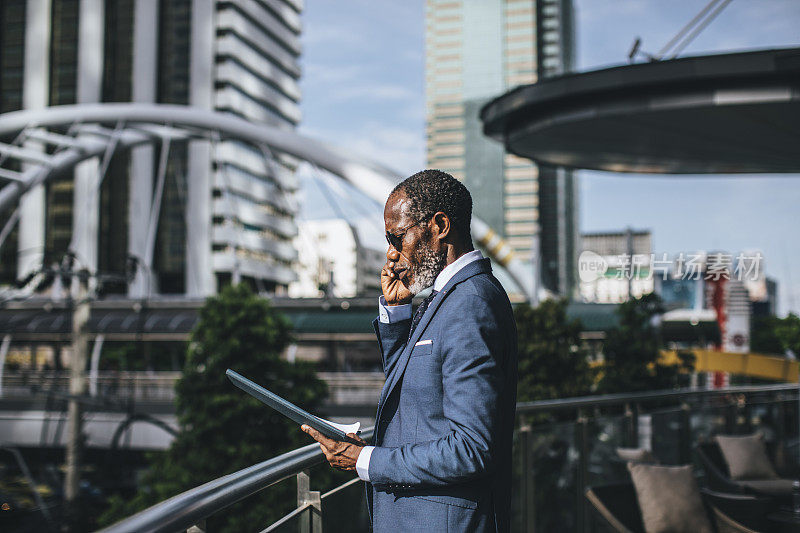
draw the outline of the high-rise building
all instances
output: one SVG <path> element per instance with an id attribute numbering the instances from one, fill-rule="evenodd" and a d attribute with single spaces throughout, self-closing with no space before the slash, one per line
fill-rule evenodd
<path id="1" fill-rule="evenodd" d="M 577 193 L 571 171 L 539 166 L 526 159 L 505 153 L 504 147 L 483 135 L 479 112 L 485 103 L 512 88 L 569 71 L 573 60 L 573 29 L 571 0 L 428 0 L 426 4 L 426 89 L 428 166 L 448 172 L 462 180 L 472 193 L 475 213 L 506 239 L 516 254 L 523 260 L 534 260 L 531 276 L 538 275 L 538 285 L 554 293 L 572 297 L 576 291 L 576 257 L 578 244 Z"/>
<path id="2" fill-rule="evenodd" d="M 68 104 L 123 102 L 178 104 L 231 113 L 257 123 L 293 130 L 300 120 L 299 67 L 302 0 L 232 0 L 218 3 L 207 0 L 4 0 L 0 4 L 0 112 Z M 295 276 L 291 266 L 297 255 L 291 241 L 296 234 L 295 161 L 285 155 L 227 140 L 175 142 L 169 148 L 152 264 L 139 272 L 129 291 L 133 297 L 149 292 L 178 293 L 199 296 L 214 293 L 218 284 L 233 280 L 249 280 L 261 290 L 283 292 Z M 131 256 L 141 263 L 146 251 L 161 150 L 160 146 L 143 146 L 113 158 L 101 184 L 97 182 L 98 160 L 79 163 L 74 173 L 28 191 L 20 202 L 20 224 L 3 248 L 0 276 L 5 283 L 60 260 L 71 249 L 81 265 L 100 272 L 124 272 Z M 87 235 L 75 234 L 73 227 L 87 228 Z"/>

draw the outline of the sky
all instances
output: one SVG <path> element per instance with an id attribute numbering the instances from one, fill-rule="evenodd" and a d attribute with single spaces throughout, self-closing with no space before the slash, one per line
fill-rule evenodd
<path id="1" fill-rule="evenodd" d="M 423 0 L 306 0 L 303 22 L 302 133 L 361 154 L 407 175 L 425 167 L 424 30 L 424 4 Z M 795 235 L 800 224 L 800 175 L 712 176 L 660 176 L 581 171 L 577 173 L 579 186 L 579 217 L 581 231 L 621 230 L 628 226 L 652 231 L 654 252 L 672 254 L 702 250 L 721 250 L 735 254 L 749 249 L 763 252 L 766 274 L 778 280 L 780 316 L 789 311 L 800 313 L 800 273 L 793 270 L 800 265 L 800 239 Z M 634 38 L 641 37 L 643 51 L 655 53 L 707 4 L 707 0 L 574 0 L 576 19 L 576 70 L 586 71 L 625 63 Z M 732 0 L 716 19 L 682 52 L 682 56 L 752 49 L 800 46 L 800 0 Z M 323 206 L 315 211 L 318 216 L 335 216 L 336 207 Z M 321 194 L 308 187 L 307 195 Z M 380 221 L 380 210 L 376 207 L 375 220 Z"/>

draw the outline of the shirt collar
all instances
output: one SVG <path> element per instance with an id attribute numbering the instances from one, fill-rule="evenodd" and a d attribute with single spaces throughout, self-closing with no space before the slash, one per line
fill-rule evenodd
<path id="1" fill-rule="evenodd" d="M 473 262 L 483 258 L 482 254 L 480 250 L 474 250 L 464 254 L 448 265 L 440 272 L 434 281 L 433 290 L 437 291 L 441 291 L 454 275 L 464 267 Z"/>

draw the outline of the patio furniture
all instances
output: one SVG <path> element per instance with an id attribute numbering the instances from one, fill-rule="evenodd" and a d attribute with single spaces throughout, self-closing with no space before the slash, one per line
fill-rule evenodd
<path id="1" fill-rule="evenodd" d="M 752 533 L 769 530 L 764 527 L 766 515 L 759 514 L 769 512 L 769 503 L 765 499 L 750 495 L 720 493 L 701 489 L 706 511 L 717 533 Z M 622 483 L 588 487 L 586 497 L 599 520 L 606 530 L 618 533 L 646 533 L 635 489 L 632 483 Z"/>
<path id="2" fill-rule="evenodd" d="M 768 531 L 772 529 L 767 517 L 771 513 L 777 511 L 778 506 L 773 498 L 747 494 L 740 494 L 722 493 L 706 488 L 701 488 L 701 494 L 706 506 L 710 508 L 715 517 L 717 528 L 721 529 L 720 524 L 731 520 L 740 525 L 745 525 L 754 531 Z"/>
<path id="3" fill-rule="evenodd" d="M 785 504 L 790 504 L 793 478 L 779 477 L 775 479 L 758 479 L 736 480 L 731 478 L 728 466 L 716 441 L 700 443 L 695 447 L 695 455 L 705 471 L 707 485 L 711 490 L 727 493 L 742 493 L 753 494 L 771 497 Z"/>

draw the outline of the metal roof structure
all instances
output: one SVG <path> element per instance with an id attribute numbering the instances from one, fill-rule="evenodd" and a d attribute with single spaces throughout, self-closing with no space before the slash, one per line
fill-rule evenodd
<path id="1" fill-rule="evenodd" d="M 87 328 L 91 335 L 103 335 L 107 341 L 186 341 L 199 320 L 199 311 L 205 302 L 201 299 L 168 299 L 148 300 L 116 299 L 93 301 Z M 375 340 L 372 322 L 376 315 L 375 298 L 333 299 L 329 300 L 313 298 L 302 299 L 276 298 L 270 300 L 273 306 L 287 316 L 300 339 Z M 72 309 L 69 301 L 55 302 L 38 299 L 9 303 L 0 308 L 0 336 L 9 335 L 16 342 L 69 342 L 72 337 Z M 567 305 L 567 314 L 570 319 L 578 319 L 582 322 L 584 331 L 601 332 L 615 327 L 618 323 L 617 304 L 594 304 L 573 302 Z"/>
<path id="2" fill-rule="evenodd" d="M 504 144 L 508 152 L 549 165 L 617 172 L 675 174 L 800 173 L 800 128 L 800 48 L 791 48 L 674 59 L 622 66 L 546 79 L 534 84 L 519 87 L 486 104 L 480 113 L 485 133 Z"/>
<path id="3" fill-rule="evenodd" d="M 220 141 L 233 140 L 262 148 L 268 152 L 274 150 L 308 162 L 347 181 L 369 196 L 382 204 L 402 176 L 380 165 L 288 130 L 250 122 L 235 115 L 178 105 L 132 103 L 70 105 L 17 111 L 0 115 L 0 149 L 0 163 L 7 161 L 19 162 L 22 172 L 0 167 L 0 212 L 13 208 L 25 192 L 71 170 L 82 161 L 94 158 L 103 159 L 102 172 L 115 151 L 124 151 L 142 145 L 201 139 Z M 537 292 L 530 266 L 515 258 L 510 248 L 501 237 L 480 219 L 472 217 L 472 233 L 474 240 L 485 248 L 508 272 L 525 294 L 535 301 Z M 19 216 L 18 208 L 0 231 L 0 247 Z M 39 150 L 32 147 L 31 141 L 43 148 Z"/>

